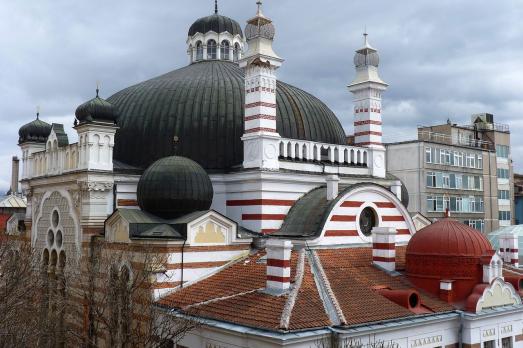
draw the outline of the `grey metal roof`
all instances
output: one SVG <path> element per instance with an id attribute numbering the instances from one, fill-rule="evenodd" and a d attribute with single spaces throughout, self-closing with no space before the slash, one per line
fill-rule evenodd
<path id="1" fill-rule="evenodd" d="M 67 134 L 64 129 L 64 128 L 63 124 L 52 123 L 52 129 L 53 129 L 57 137 L 57 142 L 59 147 L 63 147 L 69 145 L 69 142 Z"/>
<path id="2" fill-rule="evenodd" d="M 289 238 L 298 239 L 313 239 L 320 236 L 324 226 L 331 211 L 341 198 L 351 191 L 362 186 L 378 186 L 384 188 L 380 185 L 371 183 L 361 183 L 353 185 L 345 186 L 340 185 L 339 190 L 340 191 L 336 199 L 327 202 L 327 191 L 326 186 L 321 186 L 310 191 L 299 199 L 291 208 L 284 221 L 280 230 L 272 234 L 271 237 Z"/>
<path id="3" fill-rule="evenodd" d="M 208 171 L 226 172 L 243 162 L 243 145 L 241 138 L 244 132 L 244 73 L 236 63 L 224 61 L 203 61 L 185 67 L 125 89 L 107 99 L 118 108 L 120 116 L 118 120 L 119 129 L 115 140 L 114 159 L 136 167 L 145 168 L 158 159 L 175 154 L 190 158 L 200 164 Z M 282 137 L 336 144 L 346 144 L 345 133 L 341 124 L 332 111 L 320 100 L 308 93 L 282 82 L 277 83 L 277 129 Z M 175 149 L 173 137 L 179 136 L 179 142 Z"/>
<path id="4" fill-rule="evenodd" d="M 213 31 L 219 34 L 219 33 L 228 32 L 233 35 L 239 35 L 243 37 L 243 33 L 241 27 L 238 22 L 228 17 L 215 13 L 215 14 L 197 19 L 191 26 L 187 35 L 191 37 L 197 33 L 205 34 L 210 31 Z"/>
<path id="5" fill-rule="evenodd" d="M 213 187 L 210 178 L 204 169 L 198 164 L 192 160 L 184 157 L 176 156 L 170 156 L 159 160 L 154 163 L 144 172 L 140 178 L 137 189 L 137 197 L 139 206 L 144 210 L 150 213 L 165 219 L 173 219 L 188 214 L 199 211 L 205 211 L 209 209 L 212 203 L 213 195 Z"/>

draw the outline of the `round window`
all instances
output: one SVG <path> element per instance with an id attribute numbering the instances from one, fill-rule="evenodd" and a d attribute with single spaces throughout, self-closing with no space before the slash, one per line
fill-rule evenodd
<path id="1" fill-rule="evenodd" d="M 62 232 L 59 230 L 58 229 L 56 236 L 56 244 L 58 248 L 61 248 L 63 239 Z"/>
<path id="2" fill-rule="evenodd" d="M 362 233 L 366 236 L 370 236 L 374 227 L 376 227 L 377 217 L 375 212 L 372 208 L 368 207 L 361 212 L 359 220 L 359 226 Z"/>
<path id="3" fill-rule="evenodd" d="M 52 247 L 54 243 L 54 234 L 52 230 L 49 230 L 48 232 L 47 239 L 49 247 Z"/>
<path id="4" fill-rule="evenodd" d="M 59 217 L 58 211 L 56 210 L 54 210 L 52 214 L 52 221 L 53 227 L 57 228 L 56 227 L 58 226 L 60 218 Z"/>

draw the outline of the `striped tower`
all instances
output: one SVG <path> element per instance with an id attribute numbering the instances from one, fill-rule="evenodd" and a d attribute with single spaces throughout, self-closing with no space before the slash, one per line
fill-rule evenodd
<path id="1" fill-rule="evenodd" d="M 374 264 L 388 271 L 395 271 L 396 267 L 396 251 L 395 247 L 396 239 L 396 234 L 397 232 L 395 228 L 385 227 L 375 227 L 372 231 L 372 238 L 373 248 L 372 252 L 373 264 Z"/>
<path id="2" fill-rule="evenodd" d="M 355 145 L 381 149 L 383 148 L 382 141 L 382 119 L 381 115 L 382 109 L 381 96 L 382 92 L 386 90 L 388 86 L 378 75 L 379 56 L 376 50 L 369 45 L 366 32 L 364 35 L 364 47 L 356 51 L 354 62 L 356 69 L 356 77 L 348 87 L 349 91 L 353 93 L 354 109 L 354 137 Z"/>
<path id="3" fill-rule="evenodd" d="M 274 51 L 272 47 L 275 31 L 272 21 L 263 15 L 261 8 L 262 2 L 258 1 L 258 10 L 256 16 L 249 20 L 245 30 L 248 46 L 248 50 L 244 57 L 239 63 L 240 67 L 245 70 L 245 123 L 244 134 L 242 138 L 244 145 L 244 168 L 259 168 L 273 170 L 279 170 L 279 145 L 280 137 L 276 129 L 276 71 L 281 65 L 283 61 Z"/>
<path id="4" fill-rule="evenodd" d="M 504 262 L 511 264 L 516 267 L 519 267 L 519 258 L 518 239 L 518 235 L 516 234 L 508 233 L 500 236 L 500 241 L 504 239 Z"/>
<path id="5" fill-rule="evenodd" d="M 266 290 L 272 293 L 280 293 L 290 289 L 291 254 L 293 245 L 290 241 L 275 239 L 270 239 L 266 242 L 267 260 Z"/>

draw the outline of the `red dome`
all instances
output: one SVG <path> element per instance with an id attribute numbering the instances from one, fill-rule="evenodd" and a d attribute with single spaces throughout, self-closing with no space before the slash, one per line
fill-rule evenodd
<path id="1" fill-rule="evenodd" d="M 406 251 L 406 273 L 412 283 L 436 295 L 440 295 L 440 280 L 452 280 L 452 302 L 459 302 L 464 301 L 476 285 L 482 282 L 483 273 L 482 266 L 482 257 L 491 257 L 493 253 L 491 244 L 480 232 L 455 220 L 443 219 L 419 231 L 411 238 Z"/>
<path id="2" fill-rule="evenodd" d="M 492 249 L 490 242 L 479 231 L 472 228 L 455 220 L 449 219 L 444 219 L 426 227 L 416 233 L 411 239 L 407 247 L 407 255 L 412 255 L 416 254 L 423 255 L 437 255 L 460 256 L 475 256 L 480 257 Z"/>

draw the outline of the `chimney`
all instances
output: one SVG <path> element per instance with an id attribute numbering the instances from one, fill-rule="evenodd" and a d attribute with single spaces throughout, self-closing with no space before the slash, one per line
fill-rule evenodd
<path id="1" fill-rule="evenodd" d="M 266 243 L 267 260 L 266 279 L 266 290 L 270 293 L 280 293 L 284 292 L 290 288 L 290 276 L 291 266 L 290 266 L 292 246 L 292 242 L 287 240 L 269 239 Z"/>
<path id="2" fill-rule="evenodd" d="M 13 156 L 12 161 L 12 169 L 11 194 L 17 194 L 18 192 L 19 178 L 19 160 L 17 156 Z"/>
<path id="3" fill-rule="evenodd" d="M 329 201 L 333 200 L 338 196 L 339 192 L 339 184 L 340 178 L 336 175 L 330 175 L 326 177 L 327 189 L 327 200 Z"/>
<path id="4" fill-rule="evenodd" d="M 385 227 L 375 227 L 372 231 L 372 239 L 373 247 L 372 254 L 373 264 L 385 270 L 390 272 L 395 271 L 396 267 L 395 261 L 396 257 L 395 243 L 396 239 L 396 234 L 397 232 L 395 228 Z"/>
<path id="5" fill-rule="evenodd" d="M 519 268 L 519 258 L 518 239 L 518 235 L 511 233 L 507 233 L 500 235 L 499 239 L 500 245 L 500 252 L 503 248 L 504 252 L 502 255 L 504 262 L 512 265 Z"/>
<path id="6" fill-rule="evenodd" d="M 453 300 L 453 280 L 441 280 L 440 283 L 440 291 L 439 296 L 442 300 L 448 302 L 446 303 L 451 303 Z"/>

